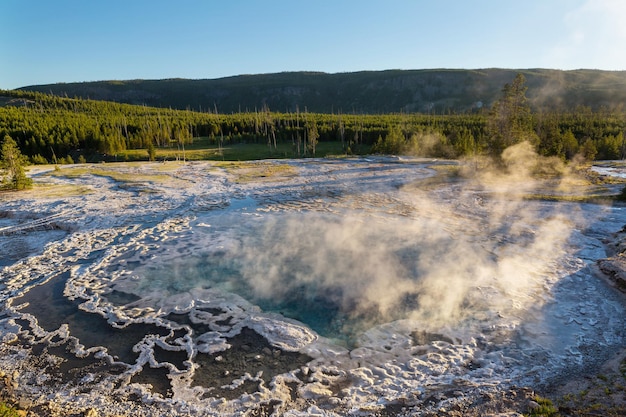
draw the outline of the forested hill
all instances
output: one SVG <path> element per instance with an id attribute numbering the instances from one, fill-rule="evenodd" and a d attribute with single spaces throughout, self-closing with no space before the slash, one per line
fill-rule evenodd
<path id="1" fill-rule="evenodd" d="M 193 80 L 185 79 L 111 81 L 52 84 L 25 87 L 21 90 L 49 93 L 60 96 L 77 97 L 169 108 L 226 113 L 253 111 L 265 108 L 280 112 L 307 111 L 322 113 L 355 113 L 366 114 L 406 112 L 434 113 L 465 112 L 491 106 L 500 95 L 504 84 L 511 82 L 519 72 L 526 77 L 527 96 L 533 110 L 571 111 L 582 105 L 597 110 L 604 107 L 621 110 L 626 102 L 626 71 L 575 70 L 569 71 L 538 69 L 517 70 L 513 69 L 451 70 L 438 69 L 434 70 L 392 70 L 329 74 L 316 72 L 293 72 L 253 75 L 245 75 L 216 79 Z"/>

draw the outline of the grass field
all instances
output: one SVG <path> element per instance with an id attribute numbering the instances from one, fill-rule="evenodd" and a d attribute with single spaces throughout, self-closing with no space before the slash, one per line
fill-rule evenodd
<path id="1" fill-rule="evenodd" d="M 185 146 L 184 151 L 175 147 L 163 148 L 156 148 L 156 159 L 160 161 L 167 160 L 208 160 L 241 161 L 267 159 L 283 159 L 296 157 L 292 143 L 279 143 L 276 149 L 270 147 L 266 144 L 229 144 L 220 148 L 206 137 L 194 138 L 194 143 Z M 344 151 L 340 142 L 319 142 L 316 147 L 316 157 L 323 157 L 343 155 Z M 117 155 L 118 161 L 135 161 L 148 160 L 148 153 L 146 149 L 124 150 Z"/>

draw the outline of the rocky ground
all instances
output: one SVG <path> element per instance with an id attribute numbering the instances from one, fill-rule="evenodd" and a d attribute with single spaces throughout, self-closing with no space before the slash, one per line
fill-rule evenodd
<path id="1" fill-rule="evenodd" d="M 626 347 L 599 368 L 573 375 L 556 382 L 553 386 L 534 392 L 526 391 L 527 397 L 522 400 L 509 401 L 508 407 L 526 415 L 571 417 L 594 416 L 626 416 Z M 605 243 L 608 257 L 597 262 L 596 276 L 600 279 L 604 279 L 617 289 L 626 295 L 626 226 L 619 232 L 606 238 Z M 542 408 L 537 402 L 538 397 L 548 399 L 553 406 L 550 408 Z"/>
<path id="2" fill-rule="evenodd" d="M 546 394 L 558 407 L 560 416 L 626 416 L 626 348 L 605 363 L 601 368 L 584 375 L 578 375 L 549 390 Z M 609 237 L 605 241 L 608 257 L 597 262 L 597 276 L 606 280 L 617 289 L 626 295 L 626 225 L 621 231 Z"/>
<path id="3" fill-rule="evenodd" d="M 598 266 L 601 272 L 610 280 L 611 284 L 621 291 L 626 293 L 626 225 L 622 230 L 606 240 L 607 253 L 609 257 L 598 262 Z"/>
<path id="4" fill-rule="evenodd" d="M 578 375 L 551 390 L 546 394 L 558 408 L 558 415 L 565 417 L 592 416 L 612 416 L 616 417 L 626 415 L 626 348 L 599 369 L 586 375 Z"/>

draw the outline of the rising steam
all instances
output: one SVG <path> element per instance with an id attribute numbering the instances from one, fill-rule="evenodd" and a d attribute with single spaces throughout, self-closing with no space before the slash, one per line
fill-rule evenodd
<path id="1" fill-rule="evenodd" d="M 344 314 L 354 317 L 369 317 L 378 322 L 409 318 L 438 326 L 462 320 L 470 314 L 496 312 L 522 308 L 532 300 L 532 294 L 543 289 L 547 269 L 560 257 L 571 226 L 551 208 L 521 198 L 538 187 L 532 175 L 537 166 L 550 162 L 536 155 L 529 144 L 523 143 L 506 150 L 502 156 L 503 169 L 478 169 L 467 182 L 432 192 L 415 187 L 408 188 L 399 194 L 415 208 L 411 216 L 391 218 L 369 214 L 340 216 L 317 213 L 283 215 L 270 219 L 256 235 L 247 237 L 243 240 L 242 275 L 256 296 L 270 299 L 297 298 L 309 303 L 319 299 L 331 300 Z"/>

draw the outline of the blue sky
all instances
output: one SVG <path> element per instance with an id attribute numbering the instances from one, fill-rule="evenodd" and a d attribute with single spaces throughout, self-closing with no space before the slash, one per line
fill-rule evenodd
<path id="1" fill-rule="evenodd" d="M 312 1 L 290 0 L 175 0 L 0 0 L 0 88 L 9 89 L 36 84 L 106 80 L 182 78 L 217 78 L 236 75 L 290 71 L 348 72 L 366 70 L 447 68 L 530 68 L 626 70 L 626 0 L 457 0 L 318 0 Z"/>

